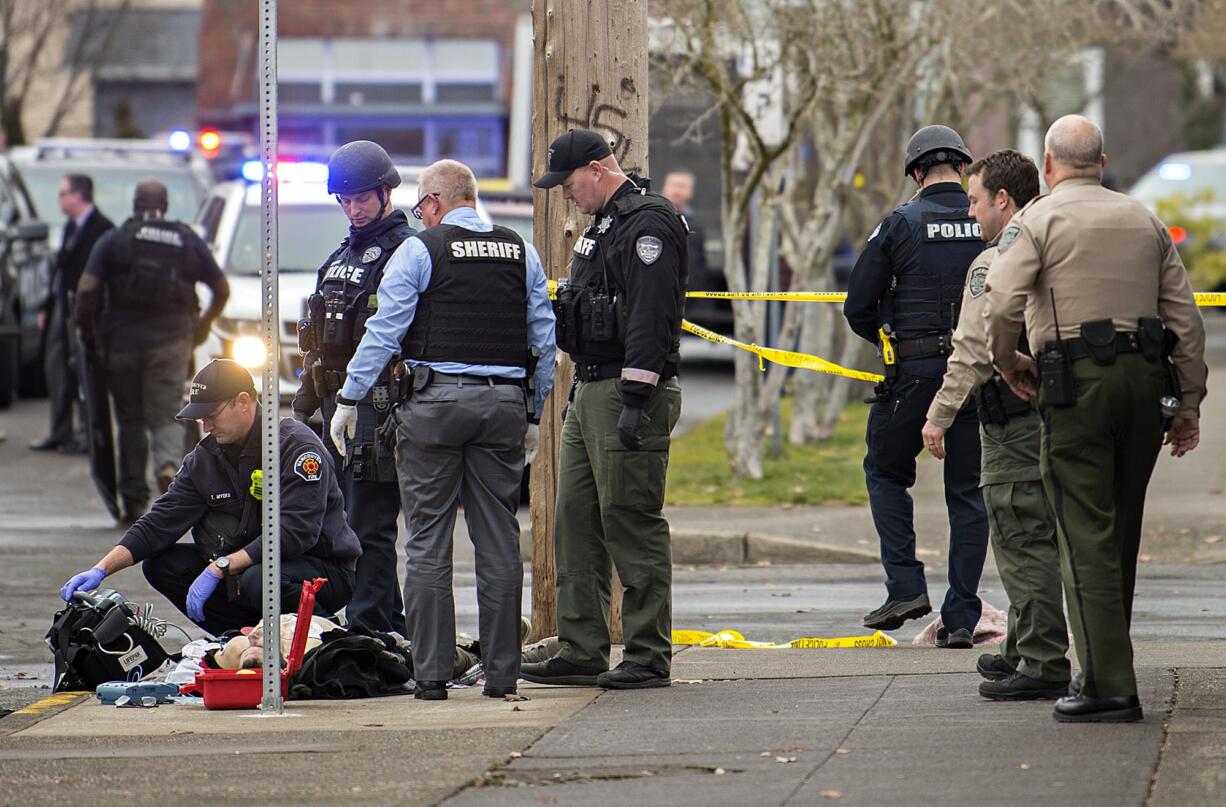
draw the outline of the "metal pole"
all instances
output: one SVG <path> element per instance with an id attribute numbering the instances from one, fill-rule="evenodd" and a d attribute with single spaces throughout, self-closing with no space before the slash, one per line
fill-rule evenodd
<path id="1" fill-rule="evenodd" d="M 262 309 L 261 322 L 266 356 L 263 375 L 261 428 L 263 483 L 262 517 L 263 649 L 263 693 L 260 711 L 266 715 L 282 715 L 280 633 L 280 551 L 279 486 L 280 466 L 279 421 L 280 318 L 278 308 L 277 182 L 276 169 L 277 141 L 277 0 L 260 0 L 259 10 L 260 42 L 260 144 L 263 169 L 261 215 L 262 261 Z"/>

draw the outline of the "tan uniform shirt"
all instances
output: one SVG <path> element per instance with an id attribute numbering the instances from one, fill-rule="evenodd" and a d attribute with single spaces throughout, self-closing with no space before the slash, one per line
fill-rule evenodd
<path id="1" fill-rule="evenodd" d="M 1032 201 L 1007 225 L 998 242 L 998 254 L 987 282 L 985 315 L 990 353 L 995 364 L 1006 371 L 1017 364 L 1017 337 L 1024 323 L 1032 350 L 1038 351 L 1056 337 L 1055 319 L 1059 320 L 1061 338 L 1077 337 L 1082 322 L 1111 318 L 1118 332 L 1136 331 L 1138 318 L 1157 317 L 1179 338 L 1172 357 L 1183 388 L 1180 418 L 1195 419 L 1206 391 L 1205 338 L 1203 322 L 1181 260 L 1163 223 L 1134 198 L 1103 188 L 1096 179 L 1083 177 L 1061 181 L 1048 195 Z M 1052 294 L 1058 309 L 1053 317 Z"/>
<path id="2" fill-rule="evenodd" d="M 952 338 L 952 350 L 942 384 L 927 412 L 928 420 L 944 428 L 950 427 L 969 396 L 977 387 L 993 375 L 993 369 L 988 350 L 986 324 L 983 314 L 988 270 L 998 252 L 994 242 L 973 261 L 968 273 L 960 308 L 958 325 Z"/>

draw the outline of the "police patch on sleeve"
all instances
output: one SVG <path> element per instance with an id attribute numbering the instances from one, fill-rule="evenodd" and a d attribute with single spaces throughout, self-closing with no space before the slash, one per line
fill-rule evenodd
<path id="1" fill-rule="evenodd" d="M 1020 225 L 1011 222 L 1000 235 L 997 245 L 998 254 L 1003 254 L 1016 240 L 1019 236 L 1021 232 Z"/>
<path id="2" fill-rule="evenodd" d="M 662 252 L 662 243 L 659 238 L 652 236 L 642 236 L 636 240 L 636 252 L 643 263 L 649 265 L 655 262 L 659 257 Z"/>
<path id="3" fill-rule="evenodd" d="M 976 298 L 982 295 L 986 287 L 986 279 L 990 268 L 986 266 L 976 266 L 972 268 L 968 283 L 968 289 L 972 298 Z"/>
<path id="4" fill-rule="evenodd" d="M 321 479 L 322 461 L 320 454 L 314 451 L 306 451 L 299 455 L 294 464 L 294 473 L 307 482 L 316 482 Z"/>
<path id="5" fill-rule="evenodd" d="M 871 241 L 880 233 L 881 227 L 881 223 L 878 224 L 871 233 L 866 240 Z"/>

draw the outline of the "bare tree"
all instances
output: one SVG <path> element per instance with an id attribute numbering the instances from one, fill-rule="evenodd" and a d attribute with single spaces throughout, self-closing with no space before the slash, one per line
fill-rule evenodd
<path id="1" fill-rule="evenodd" d="M 42 132 L 43 136 L 55 134 L 69 111 L 80 101 L 85 88 L 84 78 L 104 59 L 113 36 L 131 4 L 131 0 L 118 0 L 109 3 L 94 0 L 0 0 L 0 121 L 7 145 L 21 145 L 28 141 L 25 121 L 26 103 L 32 91 L 46 92 L 45 78 L 60 69 L 64 80 L 56 89 L 48 124 Z M 75 33 L 64 52 L 48 45 L 56 41 L 55 36 L 75 15 L 79 15 Z"/>
<path id="2" fill-rule="evenodd" d="M 1054 71 L 1087 45 L 1133 39 L 1168 40 L 1190 8 L 1209 0 L 1102 0 L 1093 4 L 1062 0 L 993 0 L 972 4 L 956 0 L 662 0 L 672 36 L 665 47 L 675 76 L 695 83 L 714 97 L 720 132 L 724 266 L 730 291 L 766 289 L 771 250 L 764 237 L 755 239 L 746 265 L 742 258 L 746 225 L 754 212 L 758 234 L 779 227 L 779 252 L 791 269 L 794 289 L 830 288 L 833 282 L 832 257 L 841 237 L 858 239 L 911 191 L 904 182 L 899 160 L 908 135 L 920 125 L 940 121 L 960 128 L 992 108 L 1005 110 L 1042 98 Z M 752 355 L 736 357 L 736 394 L 726 439 L 731 466 L 736 475 L 760 478 L 767 422 L 783 391 L 787 372 L 776 366 L 761 374 Z M 775 345 L 838 357 L 843 366 L 861 364 L 871 351 L 848 332 L 837 310 L 801 303 L 786 303 Z M 791 439 L 800 442 L 828 437 L 857 382 L 803 373 L 799 378 Z M 733 301 L 735 337 L 748 343 L 762 342 L 762 302 Z M 774 140 L 763 135 L 762 104 L 747 90 L 781 72 L 773 100 L 783 121 Z"/>

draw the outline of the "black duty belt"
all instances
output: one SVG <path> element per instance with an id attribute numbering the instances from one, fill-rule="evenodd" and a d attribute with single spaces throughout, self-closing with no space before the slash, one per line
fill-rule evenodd
<path id="1" fill-rule="evenodd" d="M 1141 352 L 1137 331 L 1115 333 L 1114 350 L 1116 354 Z M 1091 352 L 1083 338 L 1078 337 L 1063 340 L 1062 345 L 1070 361 L 1091 357 Z"/>
<path id="2" fill-rule="evenodd" d="M 524 378 L 512 378 L 500 376 L 484 376 L 469 374 L 457 374 L 443 373 L 436 370 L 432 374 L 430 383 L 445 383 L 459 386 L 470 385 L 505 386 L 514 386 L 523 387 L 526 383 Z"/>
<path id="3" fill-rule="evenodd" d="M 951 336 L 947 333 L 914 338 L 895 338 L 895 352 L 897 361 L 912 360 L 937 357 L 946 357 L 952 353 Z"/>
<path id="4" fill-rule="evenodd" d="M 587 363 L 575 362 L 575 375 L 580 381 L 589 382 L 621 377 L 623 366 L 621 362 Z M 675 365 L 666 365 L 660 375 L 660 381 L 672 378 L 677 375 L 677 369 Z"/>

